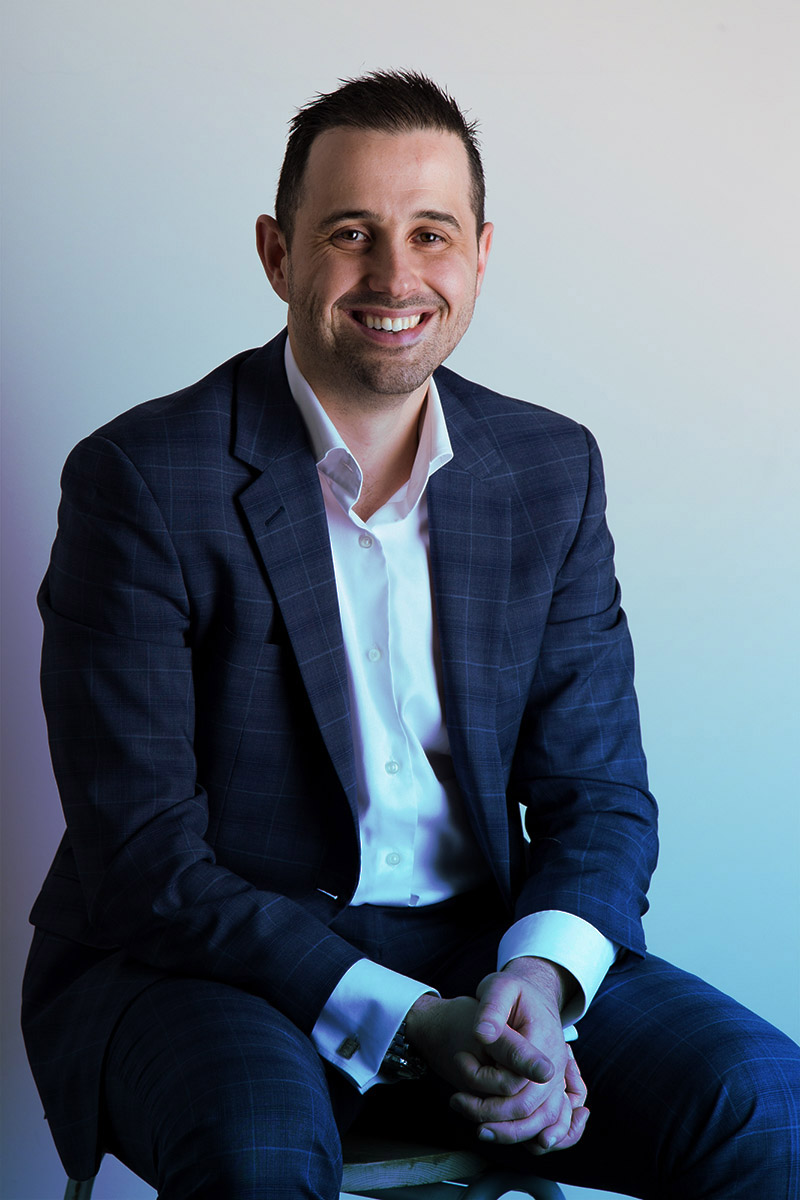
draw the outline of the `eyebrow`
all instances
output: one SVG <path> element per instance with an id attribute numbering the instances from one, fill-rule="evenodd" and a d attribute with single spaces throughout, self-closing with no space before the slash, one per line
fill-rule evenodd
<path id="1" fill-rule="evenodd" d="M 415 219 L 427 220 L 450 226 L 460 232 L 461 228 L 460 223 L 453 214 L 446 212 L 435 210 L 423 210 L 415 214 Z"/>
<path id="2" fill-rule="evenodd" d="M 381 221 L 380 214 L 372 210 L 339 210 L 320 220 L 319 227 L 323 229 L 329 228 L 343 221 Z M 426 220 L 446 225 L 460 232 L 462 227 L 457 219 L 452 213 L 437 210 L 428 209 L 420 210 L 413 214 L 412 220 Z"/>

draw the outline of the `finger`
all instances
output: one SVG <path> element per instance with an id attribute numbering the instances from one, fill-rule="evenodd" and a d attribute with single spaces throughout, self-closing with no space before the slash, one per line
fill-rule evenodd
<path id="1" fill-rule="evenodd" d="M 488 1120 L 480 1124 L 478 1134 L 479 1140 L 508 1144 L 529 1142 L 536 1138 L 542 1131 L 559 1122 L 564 1107 L 572 1111 L 563 1092 L 557 1095 L 552 1095 L 534 1111 L 526 1116 L 505 1120 Z M 516 1102 L 516 1097 L 504 1103 L 513 1109 Z"/>
<path id="2" fill-rule="evenodd" d="M 571 1047 L 567 1044 L 567 1060 L 565 1070 L 565 1088 L 574 1108 L 581 1107 L 585 1104 L 587 1096 L 587 1090 L 574 1057 Z"/>
<path id="3" fill-rule="evenodd" d="M 528 1078 L 518 1076 L 494 1063 L 482 1063 L 474 1055 L 467 1051 L 459 1051 L 454 1056 L 453 1061 L 464 1081 L 463 1085 L 466 1090 L 483 1095 L 511 1096 L 519 1092 L 530 1083 Z"/>
<path id="4" fill-rule="evenodd" d="M 556 1122 L 560 1118 L 562 1105 L 571 1113 L 571 1108 L 563 1091 L 528 1083 L 523 1090 L 511 1096 L 490 1095 L 486 1096 L 475 1095 L 469 1092 L 456 1092 L 450 1099 L 450 1107 L 461 1116 L 478 1124 L 497 1124 L 526 1122 L 536 1115 L 537 1123 L 536 1132 Z"/>
<path id="5" fill-rule="evenodd" d="M 529 1118 L 531 1112 L 531 1106 L 525 1102 L 520 1093 L 513 1096 L 499 1096 L 495 1094 L 486 1096 L 476 1095 L 469 1092 L 455 1092 L 450 1099 L 450 1108 L 460 1116 L 476 1124 L 482 1124 L 488 1122 L 497 1122 L 516 1121 Z"/>
<path id="6" fill-rule="evenodd" d="M 478 1040 L 485 1044 L 492 1044 L 504 1031 L 513 1008 L 519 995 L 519 982 L 512 976 L 504 976 L 496 972 L 482 981 L 478 989 L 479 1003 L 475 1018 L 474 1031 Z"/>
<path id="7" fill-rule="evenodd" d="M 465 1092 L 457 1092 L 451 1096 L 450 1107 L 459 1115 L 477 1124 L 512 1122 L 527 1120 L 535 1110 L 536 1105 L 521 1092 L 513 1096 L 500 1096 L 496 1095 L 480 1096 Z M 541 1127 L 548 1124 L 550 1120 L 544 1120 Z"/>
<path id="8" fill-rule="evenodd" d="M 491 1044 L 486 1046 L 487 1052 L 498 1065 L 505 1068 L 513 1074 L 540 1084 L 548 1083 L 554 1077 L 555 1067 L 551 1060 L 525 1037 L 512 1029 L 506 1028 L 502 1035 Z"/>
<path id="9" fill-rule="evenodd" d="M 538 1145 L 546 1152 L 551 1150 L 566 1137 L 570 1129 L 574 1110 L 567 1095 L 565 1093 L 559 1115 L 556 1121 L 542 1129 L 535 1139 Z"/>
<path id="10" fill-rule="evenodd" d="M 586 1107 L 580 1107 L 573 1110 L 570 1127 L 566 1135 L 548 1150 L 544 1149 L 540 1144 L 538 1138 L 526 1147 L 534 1156 L 538 1156 L 567 1149 L 576 1144 L 580 1139 L 584 1132 L 590 1113 Z"/>

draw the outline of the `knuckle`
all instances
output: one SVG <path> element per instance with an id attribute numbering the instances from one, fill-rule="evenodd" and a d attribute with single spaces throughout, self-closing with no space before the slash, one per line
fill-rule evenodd
<path id="1" fill-rule="evenodd" d="M 538 1062 L 524 1047 L 516 1046 L 512 1046 L 510 1050 L 508 1058 L 509 1068 L 522 1077 L 526 1078 L 530 1078 L 531 1074 L 537 1070 Z"/>
<path id="2" fill-rule="evenodd" d="M 498 1095 L 505 1097 L 510 1097 L 516 1094 L 518 1089 L 509 1076 L 498 1072 L 493 1081 L 494 1089 Z"/>
<path id="3" fill-rule="evenodd" d="M 498 1141 L 508 1144 L 513 1144 L 527 1141 L 530 1136 L 523 1124 L 516 1122 L 509 1122 L 494 1126 L 494 1130 Z"/>
<path id="4" fill-rule="evenodd" d="M 569 1118 L 570 1110 L 565 1114 L 561 1097 L 557 1097 L 548 1100 L 542 1107 L 542 1115 L 549 1125 L 560 1125 L 566 1115 L 565 1129 L 569 1124 Z"/>
<path id="5" fill-rule="evenodd" d="M 495 1098 L 494 1102 L 487 1102 L 485 1110 L 487 1114 L 487 1119 L 491 1119 L 510 1122 L 518 1122 L 528 1119 L 535 1107 L 528 1102 L 524 1096 L 518 1095 L 517 1096 L 500 1100 Z"/>
<path id="6" fill-rule="evenodd" d="M 530 1118 L 539 1109 L 538 1098 L 535 1094 L 532 1094 L 531 1089 L 526 1089 L 516 1100 L 514 1107 L 514 1118 L 517 1120 L 524 1120 Z"/>
<path id="7" fill-rule="evenodd" d="M 559 1142 L 567 1135 L 571 1126 L 570 1116 L 562 1113 L 558 1120 L 554 1124 L 552 1128 L 553 1133 Z"/>

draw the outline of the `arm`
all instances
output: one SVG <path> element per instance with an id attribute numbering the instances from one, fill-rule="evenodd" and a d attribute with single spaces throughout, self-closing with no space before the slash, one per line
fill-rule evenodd
<path id="1" fill-rule="evenodd" d="M 308 1032 L 338 980 L 362 955 L 265 879 L 259 887 L 218 862 L 207 833 L 211 813 L 195 754 L 195 612 L 167 521 L 139 471 L 115 445 L 98 435 L 77 448 L 65 469 L 59 533 L 40 600 L 45 629 L 43 688 L 53 759 L 86 916 L 79 916 L 80 902 L 48 915 L 67 935 L 101 947 L 124 947 L 134 958 L 166 970 L 220 979 L 266 997 Z M 270 836 L 265 828 L 254 835 L 254 862 L 258 863 L 259 839 Z"/>
<path id="2" fill-rule="evenodd" d="M 633 656 L 613 568 L 613 544 L 605 522 L 605 499 L 600 458 L 594 440 L 588 434 L 589 466 L 581 517 L 554 581 L 546 624 L 517 741 L 509 787 L 509 796 L 523 804 L 531 846 L 528 874 L 517 897 L 517 924 L 504 939 L 506 953 L 521 954 L 479 986 L 475 1034 L 492 1057 L 506 1062 L 506 1055 L 533 1046 L 549 1058 L 555 1071 L 544 1087 L 534 1079 L 508 1102 L 497 1096 L 482 1098 L 476 1087 L 466 1089 L 453 1100 L 461 1113 L 480 1124 L 480 1135 L 502 1141 L 530 1141 L 534 1153 L 575 1144 L 587 1122 L 586 1091 L 561 1031 L 562 1015 L 571 1006 L 563 972 L 556 965 L 523 955 L 550 955 L 553 942 L 540 941 L 536 924 L 553 908 L 589 924 L 598 936 L 586 965 L 593 987 L 573 990 L 574 1003 L 589 1002 L 619 947 L 638 954 L 644 950 L 640 919 L 647 906 L 644 894 L 656 859 L 655 803 L 649 794 L 633 684 Z M 509 945 L 525 928 L 532 935 L 529 947 Z"/>
<path id="3" fill-rule="evenodd" d="M 546 623 L 518 735 L 508 788 L 510 798 L 523 806 L 530 843 L 528 873 L 517 894 L 516 917 L 554 909 L 581 917 L 624 950 L 640 954 L 645 950 L 640 918 L 647 908 L 646 891 L 656 859 L 656 803 L 649 792 L 633 680 L 633 652 L 614 571 L 613 543 L 605 521 L 605 497 L 600 456 L 592 436 L 587 434 L 589 454 L 581 516 L 555 576 Z"/>

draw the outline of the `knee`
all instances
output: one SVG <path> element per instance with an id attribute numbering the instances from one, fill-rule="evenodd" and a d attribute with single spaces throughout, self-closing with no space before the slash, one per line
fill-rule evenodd
<path id="1" fill-rule="evenodd" d="M 720 1034 L 710 1048 L 708 1056 L 711 1077 L 715 1082 L 720 1112 L 726 1112 L 734 1127 L 752 1131 L 758 1128 L 782 1130 L 797 1128 L 800 1084 L 800 1048 L 778 1030 L 755 1018 L 744 1026 Z"/>
<path id="2" fill-rule="evenodd" d="M 710 1031 L 714 1039 L 707 1049 L 707 1071 L 695 1082 L 700 1119 L 694 1123 L 695 1134 L 702 1128 L 689 1157 L 710 1171 L 715 1160 L 718 1168 L 731 1173 L 726 1188 L 713 1195 L 768 1195 L 777 1199 L 797 1195 L 800 1181 L 800 1049 L 783 1034 L 755 1017 L 739 1025 Z"/>
<path id="3" fill-rule="evenodd" d="M 268 1080 L 249 1079 L 243 1086 L 209 1087 L 207 1096 L 197 1098 L 187 1111 L 175 1119 L 169 1140 L 169 1154 L 159 1168 L 159 1196 L 171 1200 L 187 1196 L 231 1200 L 331 1200 L 339 1195 L 342 1168 L 340 1139 L 326 1093 L 318 1087 L 318 1081 L 276 1080 L 274 1076 Z"/>
<path id="4" fill-rule="evenodd" d="M 136 1000 L 118 1026 L 107 1057 L 104 1085 L 110 1148 L 157 1188 L 161 1200 L 220 1200 L 328 1200 L 339 1195 L 341 1146 L 323 1065 L 310 1041 L 286 1018 L 257 997 L 208 981 L 169 979 L 151 987 Z"/>

